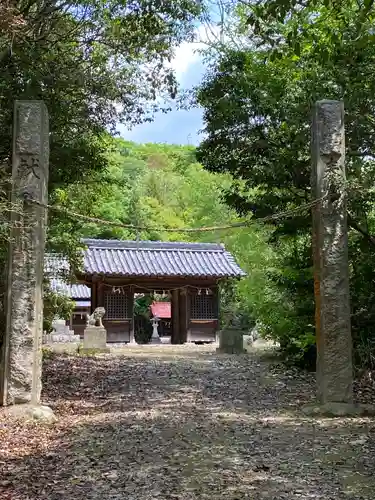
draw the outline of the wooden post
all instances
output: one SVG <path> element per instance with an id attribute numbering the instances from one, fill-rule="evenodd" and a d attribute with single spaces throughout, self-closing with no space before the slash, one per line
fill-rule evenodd
<path id="1" fill-rule="evenodd" d="M 179 330 L 178 343 L 181 344 L 185 343 L 187 340 L 187 289 L 181 289 L 179 295 Z"/>
<path id="2" fill-rule="evenodd" d="M 131 321 L 129 327 L 129 333 L 130 343 L 133 344 L 135 343 L 135 331 L 134 310 L 134 289 L 132 286 L 129 290 L 129 295 L 127 296 L 127 300 L 130 300 L 128 304 L 130 308 L 131 316 Z"/>
<path id="3" fill-rule="evenodd" d="M 173 344 L 177 344 L 179 343 L 178 338 L 179 340 L 179 327 L 180 329 L 179 320 L 179 295 L 178 290 L 172 290 L 171 307 L 171 317 L 172 315 L 171 322 L 172 329 L 171 334 L 171 343 Z"/>
<path id="4" fill-rule="evenodd" d="M 11 198 L 13 205 L 19 207 L 19 212 L 13 211 L 10 218 L 11 231 L 8 261 L 8 291 L 6 303 L 7 309 L 6 332 L 2 352 L 0 391 L 2 405 L 13 405 L 23 403 L 31 403 L 34 415 L 37 407 L 40 403 L 41 388 L 43 303 L 43 276 L 46 220 L 47 214 L 45 209 L 28 200 L 32 199 L 43 204 L 47 203 L 48 192 L 49 154 L 49 138 L 48 115 L 45 104 L 40 101 L 15 101 L 12 167 L 12 194 Z M 50 419 L 53 415 L 51 410 L 41 406 L 38 410 L 40 418 L 45 417 Z"/>
<path id="5" fill-rule="evenodd" d="M 96 279 L 95 281 L 95 277 L 92 278 L 91 293 L 91 315 L 98 306 L 98 284 Z"/>
<path id="6" fill-rule="evenodd" d="M 218 339 L 218 334 L 220 327 L 220 292 L 219 283 L 217 283 L 213 289 L 214 298 L 215 304 L 215 314 L 216 318 L 215 333 L 215 340 L 217 343 Z"/>
<path id="7" fill-rule="evenodd" d="M 96 307 L 104 307 L 104 283 L 102 279 L 97 283 L 97 303 Z"/>

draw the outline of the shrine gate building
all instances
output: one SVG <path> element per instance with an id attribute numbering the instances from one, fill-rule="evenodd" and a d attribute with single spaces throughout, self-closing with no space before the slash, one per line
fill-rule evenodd
<path id="1" fill-rule="evenodd" d="M 132 342 L 134 338 L 134 294 L 145 293 L 165 293 L 171 297 L 171 342 L 175 344 L 194 341 L 214 341 L 219 327 L 219 285 L 224 279 L 245 277 L 245 272 L 239 267 L 230 253 L 221 244 L 145 241 L 130 241 L 86 239 L 82 241 L 85 245 L 83 269 L 76 273 L 78 282 L 91 290 L 90 299 L 91 311 L 100 306 L 104 307 L 106 312 L 103 322 L 106 329 L 108 342 Z"/>

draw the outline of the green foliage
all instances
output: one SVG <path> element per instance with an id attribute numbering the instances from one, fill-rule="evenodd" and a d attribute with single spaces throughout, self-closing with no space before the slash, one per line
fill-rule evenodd
<path id="1" fill-rule="evenodd" d="M 154 298 L 152 294 L 145 294 L 136 298 L 134 302 L 134 310 L 135 320 L 137 327 L 135 333 L 135 341 L 139 344 L 146 344 L 150 341 L 152 334 L 152 327 L 150 319 L 151 317 L 150 306 L 153 302 Z"/>
<path id="2" fill-rule="evenodd" d="M 165 232 L 162 228 L 193 227 L 233 220 L 237 217 L 221 202 L 221 191 L 224 186 L 229 185 L 229 176 L 215 176 L 207 172 L 196 162 L 194 148 L 187 146 L 173 146 L 152 144 L 138 145 L 118 138 L 108 153 L 109 167 L 104 175 L 97 177 L 95 182 L 79 183 L 55 192 L 56 200 L 58 204 L 77 212 L 117 223 L 138 225 L 146 229 L 138 231 L 94 223 L 85 224 L 72 218 L 59 216 L 59 224 L 51 223 L 50 234 L 55 246 L 59 240 L 72 240 L 72 235 L 105 238 L 168 240 L 188 240 L 192 235 Z"/>
<path id="3" fill-rule="evenodd" d="M 72 185 L 71 195 L 80 190 L 82 183 L 95 181 L 109 168 L 108 151 L 111 141 L 107 131 L 114 131 L 120 121 L 128 126 L 152 119 L 154 111 L 159 108 L 168 109 L 168 101 L 176 96 L 177 84 L 170 62 L 176 48 L 181 42 L 192 39 L 195 22 L 200 15 L 201 5 L 193 0 L 173 0 L 169 1 L 147 0 L 131 1 L 121 0 L 75 0 L 59 1 L 41 0 L 35 1 L 17 0 L 10 2 L 0 2 L 0 163 L 1 169 L 0 206 L 7 202 L 8 181 L 11 169 L 11 153 L 13 108 L 15 100 L 43 100 L 48 108 L 50 128 L 50 154 L 49 183 L 50 201 L 66 205 L 65 195 Z M 83 223 L 51 211 L 48 238 L 49 248 L 65 253 L 70 257 L 77 258 L 78 234 Z M 0 254 L 4 256 L 0 267 L 4 268 L 5 251 L 8 238 L 8 212 L 1 209 L 0 226 Z M 94 186 L 90 194 L 85 191 L 85 198 L 80 197 L 80 209 L 88 213 L 96 198 Z M 5 325 L 4 312 L 5 276 L 0 281 L 1 324 Z M 95 191 L 102 190 L 99 184 Z"/>
<path id="4" fill-rule="evenodd" d="M 371 281 L 375 242 L 372 232 L 374 224 L 374 120 L 368 111 L 374 107 L 375 83 L 373 77 L 374 68 L 373 20 L 375 12 L 372 2 L 307 2 L 306 8 L 293 2 L 278 0 L 270 2 L 239 2 L 236 14 L 238 40 L 237 48 L 224 50 L 211 65 L 203 83 L 197 91 L 197 101 L 203 107 L 206 137 L 198 149 L 198 158 L 208 171 L 231 175 L 234 181 L 225 192 L 225 202 L 240 215 L 252 214 L 256 218 L 298 207 L 311 200 L 310 179 L 310 126 L 312 105 L 319 99 L 344 99 L 345 107 L 349 210 L 352 307 L 352 325 L 356 347 L 373 345 L 375 316 L 373 311 Z M 270 334 L 279 341 L 286 352 L 310 363 L 313 356 L 314 330 L 314 312 L 311 246 L 311 214 L 303 211 L 297 216 L 275 221 L 267 240 L 272 247 L 272 257 L 260 277 L 269 287 L 256 301 L 261 318 L 269 327 Z M 362 347 L 360 363 L 371 363 L 372 353 L 363 359 L 366 349 Z"/>
<path id="5" fill-rule="evenodd" d="M 154 300 L 152 295 L 150 294 L 146 294 L 136 298 L 134 302 L 134 314 L 137 315 L 142 316 L 148 320 L 149 320 L 151 316 L 150 311 L 150 306 Z"/>
<path id="6" fill-rule="evenodd" d="M 221 314 L 223 325 L 236 320 L 242 330 L 247 331 L 254 325 L 256 320 L 262 318 L 261 307 L 264 313 L 274 309 L 272 303 L 275 288 L 265 274 L 274 264 L 275 254 L 265 241 L 269 232 L 264 228 L 252 226 L 242 230 L 195 233 L 167 233 L 162 228 L 214 226 L 239 221 L 238 215 L 222 201 L 222 190 L 231 186 L 230 175 L 213 174 L 205 170 L 196 162 L 195 149 L 190 146 L 151 144 L 140 145 L 118 139 L 108 154 L 109 167 L 105 177 L 106 183 L 98 180 L 99 190 L 91 184 L 72 186 L 58 193 L 65 207 L 96 217 L 120 223 L 155 227 L 138 232 L 132 230 L 117 228 L 103 224 L 79 223 L 75 229 L 77 238 L 81 236 L 101 238 L 109 238 L 165 240 L 215 242 L 224 243 L 248 273 L 248 279 L 223 286 Z M 146 341 L 151 334 L 149 306 L 153 299 L 147 295 L 135 301 L 135 314 L 146 319 L 140 341 Z M 64 240 L 72 239 L 72 221 L 60 218 L 58 226 L 49 228 L 51 232 Z M 265 293 L 268 298 L 268 303 L 263 302 Z M 163 300 L 159 296 L 154 300 Z"/>
<path id="7" fill-rule="evenodd" d="M 42 358 L 43 362 L 46 361 L 55 359 L 57 355 L 57 353 L 53 351 L 50 347 L 44 346 L 42 348 Z"/>
<path id="8" fill-rule="evenodd" d="M 50 334 L 53 330 L 52 323 L 55 318 L 58 317 L 62 319 L 68 320 L 73 312 L 75 305 L 73 301 L 68 297 L 55 293 L 50 287 L 46 280 L 44 284 L 43 309 L 43 330 Z"/>

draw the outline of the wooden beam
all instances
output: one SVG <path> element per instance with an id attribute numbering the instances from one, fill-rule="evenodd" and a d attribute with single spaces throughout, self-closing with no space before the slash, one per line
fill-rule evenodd
<path id="1" fill-rule="evenodd" d="M 179 327 L 180 329 L 179 320 L 179 295 L 178 290 L 172 290 L 171 309 L 171 343 L 174 344 L 178 344 L 179 342 Z"/>

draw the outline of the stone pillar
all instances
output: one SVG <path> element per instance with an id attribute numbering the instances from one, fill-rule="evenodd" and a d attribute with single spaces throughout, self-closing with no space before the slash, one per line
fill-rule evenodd
<path id="1" fill-rule="evenodd" d="M 319 404 L 329 406 L 335 412 L 341 413 L 353 403 L 352 347 L 350 315 L 347 218 L 345 182 L 345 152 L 344 107 L 342 102 L 338 101 L 323 100 L 316 103 L 314 110 L 312 129 L 312 186 L 313 198 L 325 198 L 313 207 L 313 246 L 314 268 L 314 288 L 316 308 L 317 376 L 317 394 Z"/>
<path id="2" fill-rule="evenodd" d="M 47 203 L 49 160 L 49 138 L 48 115 L 46 107 L 42 101 L 16 101 L 14 111 L 13 154 L 12 161 L 12 203 L 19 208 L 11 213 L 10 224 L 11 229 L 8 262 L 8 278 L 6 308 L 7 315 L 6 330 L 2 354 L 2 366 L 0 392 L 2 405 L 13 405 L 23 403 L 39 404 L 41 392 L 41 355 L 43 312 L 43 275 L 46 219 L 47 214 L 45 209 L 28 201 L 29 197 L 43 203 Z"/>

